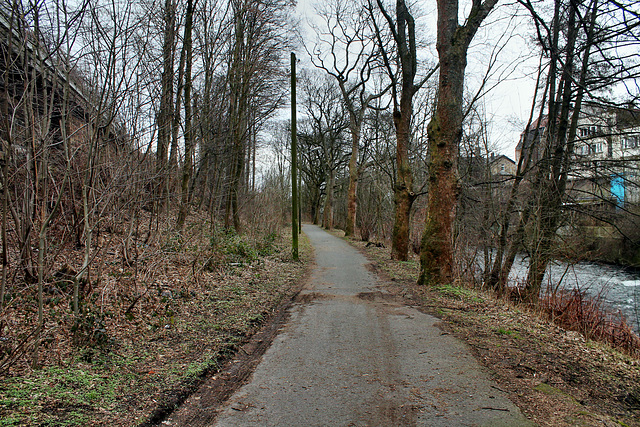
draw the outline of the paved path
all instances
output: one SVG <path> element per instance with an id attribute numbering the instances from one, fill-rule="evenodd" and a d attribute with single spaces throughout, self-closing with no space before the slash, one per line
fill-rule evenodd
<path id="1" fill-rule="evenodd" d="M 315 248 L 317 265 L 308 284 L 301 294 L 300 302 L 293 307 L 290 320 L 267 351 L 249 383 L 238 390 L 221 409 L 215 425 L 222 426 L 389 426 L 412 425 L 435 426 L 515 426 L 530 425 L 520 412 L 493 383 L 471 355 L 467 346 L 435 326 L 437 319 L 393 300 L 376 279 L 365 267 L 367 260 L 356 250 L 343 241 L 314 226 L 305 226 L 304 230 Z"/>

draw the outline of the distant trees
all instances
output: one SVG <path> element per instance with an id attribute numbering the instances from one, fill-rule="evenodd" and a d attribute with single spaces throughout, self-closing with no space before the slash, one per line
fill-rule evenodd
<path id="1" fill-rule="evenodd" d="M 316 39 L 312 48 L 305 47 L 314 65 L 323 70 L 335 79 L 342 95 L 342 102 L 349 118 L 349 131 L 351 139 L 351 153 L 349 161 L 349 182 L 347 198 L 347 215 L 345 227 L 345 236 L 355 235 L 356 223 L 358 181 L 363 165 L 359 158 L 362 128 L 368 109 L 372 108 L 372 103 L 385 94 L 386 89 L 376 89 L 372 82 L 376 75 L 378 48 L 366 11 L 358 3 L 347 0 L 334 0 L 323 4 L 322 9 L 318 11 L 323 26 L 313 25 Z"/>
<path id="2" fill-rule="evenodd" d="M 349 127 L 349 120 L 346 115 L 341 90 L 333 78 L 325 74 L 309 73 L 302 78 L 301 103 L 307 118 L 299 121 L 298 133 L 299 151 L 301 156 L 300 169 L 312 195 L 312 202 L 311 210 L 314 220 L 322 209 L 322 225 L 329 230 L 334 227 L 336 202 L 335 191 L 337 175 L 350 158 L 347 148 L 347 136 L 345 132 Z M 325 193 L 324 206 L 319 207 L 321 191 Z"/>
<path id="3" fill-rule="evenodd" d="M 289 19 L 294 3 L 283 0 L 212 2 L 208 0 L 169 1 L 130 3 L 88 2 L 73 4 L 62 2 L 30 4 L 13 2 L 0 6 L 0 137 L 2 144 L 2 220 L 3 270 L 0 291 L 0 315 L 13 307 L 32 286 L 37 290 L 36 344 L 46 331 L 46 292 L 53 287 L 69 296 L 69 305 L 80 330 L 95 302 L 89 298 L 100 284 L 105 253 L 114 254 L 125 270 L 134 266 L 134 278 L 141 272 L 140 249 L 156 238 L 168 214 L 175 215 L 175 231 L 180 232 L 193 206 L 208 208 L 213 223 L 226 222 L 226 226 L 240 229 L 243 216 L 252 222 L 259 216 L 247 202 L 261 190 L 261 182 L 255 173 L 256 155 L 265 123 L 288 98 L 287 61 L 292 40 Z M 271 225 L 286 218 L 284 214 L 265 223 Z M 132 307 L 142 294 L 132 297 Z M 136 286 L 123 292 L 139 292 Z"/>
<path id="4" fill-rule="evenodd" d="M 223 210 L 225 227 L 241 228 L 239 198 L 251 186 L 255 187 L 255 173 L 251 174 L 251 160 L 255 161 L 257 137 L 265 122 L 286 100 L 284 91 L 286 79 L 286 52 L 292 41 L 287 21 L 293 4 L 287 0 L 270 0 L 255 2 L 231 0 L 226 4 L 204 1 L 199 3 L 187 1 L 185 11 L 173 0 L 166 0 L 163 11 L 164 40 L 162 50 L 163 66 L 160 102 L 157 120 L 156 170 L 162 207 L 168 187 L 173 182 L 180 182 L 180 208 L 176 224 L 179 229 L 184 223 L 195 182 L 202 179 L 217 191 L 208 191 L 209 205 Z M 185 141 L 181 178 L 175 177 L 178 151 L 178 142 L 181 137 Z M 184 36 L 178 40 L 179 26 L 184 26 Z M 194 87 L 190 80 L 194 81 L 202 86 Z M 182 11 L 184 19 L 177 15 Z"/>

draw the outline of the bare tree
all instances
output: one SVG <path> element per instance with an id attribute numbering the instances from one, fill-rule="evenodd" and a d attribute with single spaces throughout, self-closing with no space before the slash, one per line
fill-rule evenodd
<path id="1" fill-rule="evenodd" d="M 187 216 L 190 197 L 190 185 L 193 172 L 193 159 L 195 146 L 192 109 L 193 101 L 191 98 L 192 94 L 192 75 L 193 53 L 193 43 L 192 39 L 194 10 L 196 1 L 192 0 L 188 0 L 186 14 L 184 34 L 184 49 L 186 61 L 185 76 L 184 101 L 185 111 L 185 124 L 184 143 L 185 147 L 181 185 L 181 198 L 179 211 L 176 225 L 178 229 L 182 229 Z"/>
<path id="2" fill-rule="evenodd" d="M 409 157 L 409 150 L 411 135 L 411 123 L 413 112 L 413 98 L 416 93 L 436 71 L 438 67 L 432 68 L 421 81 L 416 83 L 415 79 L 418 72 L 418 65 L 417 48 L 414 18 L 404 0 L 397 0 L 395 20 L 386 10 L 381 0 L 377 0 L 377 6 L 382 13 L 388 25 L 399 62 L 399 72 L 395 71 L 392 62 L 394 58 L 390 56 L 385 43 L 380 29 L 375 19 L 373 5 L 369 1 L 369 8 L 384 65 L 391 81 L 391 92 L 393 104 L 393 119 L 396 130 L 396 147 L 397 178 L 394 189 L 396 210 L 392 241 L 392 258 L 400 260 L 407 260 L 409 247 L 410 219 L 411 208 L 417 196 L 413 187 L 413 177 Z"/>
<path id="3" fill-rule="evenodd" d="M 589 85 L 588 81 L 592 63 L 591 52 L 599 48 L 596 44 L 596 27 L 600 13 L 600 2 L 593 0 L 585 5 L 557 0 L 555 4 L 554 13 L 547 40 L 542 40 L 548 49 L 550 59 L 548 81 L 549 88 L 548 111 L 548 125 L 543 136 L 544 145 L 542 158 L 536 167 L 534 186 L 538 189 L 534 203 L 534 232 L 531 245 L 531 258 L 524 295 L 526 302 L 537 303 L 547 265 L 552 256 L 551 251 L 562 216 L 562 208 L 573 158 L 578 125 L 584 96 Z M 533 6 L 528 2 L 527 7 L 531 12 Z M 539 15 L 534 14 L 534 18 L 539 20 Z"/>
<path id="4" fill-rule="evenodd" d="M 164 25 L 163 37 L 164 36 L 162 52 L 163 66 L 161 85 L 161 93 L 160 104 L 157 119 L 157 128 L 156 171 L 158 182 L 157 187 L 158 195 L 160 198 L 160 209 L 162 212 L 165 201 L 167 188 L 166 172 L 168 151 L 171 143 L 173 116 L 174 118 L 174 72 L 176 41 L 176 12 L 177 6 L 175 0 L 165 0 L 163 11 Z"/>
<path id="5" fill-rule="evenodd" d="M 518 250 L 524 250 L 531 256 L 526 284 L 522 296 L 525 301 L 535 304 L 538 300 L 546 267 L 557 252 L 558 228 L 570 221 L 576 223 L 578 216 L 585 214 L 584 209 L 575 206 L 591 204 L 579 203 L 574 198 L 586 190 L 577 188 L 586 175 L 592 176 L 591 198 L 599 199 L 598 205 L 612 203 L 597 190 L 610 181 L 619 172 L 612 157 L 614 135 L 605 135 L 591 131 L 579 135 L 581 123 L 588 115 L 582 105 L 587 104 L 599 114 L 599 123 L 614 128 L 606 123 L 611 114 L 611 103 L 604 94 L 607 90 L 637 74 L 637 62 L 627 55 L 627 49 L 636 44 L 638 23 L 629 24 L 625 17 L 629 4 L 623 3 L 612 4 L 595 0 L 587 2 L 554 2 L 553 9 L 540 8 L 537 3 L 525 1 L 521 2 L 531 15 L 541 53 L 541 65 L 530 117 L 518 146 L 521 153 L 517 172 L 505 209 L 501 215 L 499 236 L 492 268 L 486 283 L 501 293 L 506 289 L 508 276 Z M 591 146 L 591 139 L 606 139 L 608 148 L 602 158 L 592 162 L 587 159 L 596 151 Z M 598 221 L 612 221 L 599 214 Z M 516 223 L 514 232 L 510 232 L 511 221 Z M 582 153 L 576 153 L 576 146 L 582 147 Z"/>
<path id="6" fill-rule="evenodd" d="M 228 77 L 229 91 L 229 111 L 228 115 L 230 141 L 233 151 L 227 189 L 225 213 L 225 226 L 240 230 L 240 216 L 239 195 L 242 188 L 250 132 L 253 127 L 249 121 L 253 119 L 260 121 L 272 115 L 276 108 L 285 102 L 285 84 L 278 85 L 278 82 L 284 82 L 286 77 L 286 61 L 281 50 L 290 44 L 290 37 L 287 31 L 287 19 L 292 3 L 288 0 L 267 0 L 258 2 L 245 0 L 231 0 L 233 26 L 229 51 Z M 255 114 L 248 114 L 252 108 Z"/>
<path id="7" fill-rule="evenodd" d="M 463 94 L 468 48 L 478 29 L 498 0 L 473 0 L 469 13 L 463 26 L 459 22 L 459 1 L 438 0 L 437 51 L 438 49 L 440 70 L 436 111 L 428 127 L 430 157 L 429 172 L 429 188 L 428 211 L 422 243 L 421 254 L 421 270 L 418 282 L 427 285 L 449 283 L 453 278 L 453 230 L 457 201 L 457 155 L 462 134 L 463 112 Z"/>
<path id="8" fill-rule="evenodd" d="M 315 66 L 325 71 L 337 80 L 349 119 L 349 127 L 351 139 L 351 153 L 349 163 L 349 182 L 347 198 L 347 216 L 345 230 L 345 236 L 355 235 L 358 180 L 362 167 L 358 165 L 362 128 L 367 110 L 372 107 L 372 103 L 387 92 L 388 88 L 377 91 L 372 90 L 370 83 L 376 66 L 377 46 L 367 15 L 367 11 L 362 9 L 360 4 L 347 0 L 334 0 L 324 4 L 318 13 L 322 21 L 322 27 L 313 24 L 316 40 L 312 50 L 305 48 Z"/>
<path id="9" fill-rule="evenodd" d="M 298 139 L 300 143 L 299 151 L 303 160 L 301 164 L 305 179 L 313 179 L 319 170 L 323 174 L 315 179 L 316 183 L 325 184 L 325 196 L 322 225 L 328 229 L 332 229 L 334 225 L 334 218 L 336 175 L 350 157 L 345 150 L 345 132 L 349 126 L 344 113 L 344 105 L 341 101 L 341 93 L 335 84 L 335 80 L 327 75 L 316 75 L 312 74 L 302 77 L 302 105 L 306 111 L 307 120 L 299 121 Z M 310 163 L 313 159 L 318 159 L 319 163 Z"/>

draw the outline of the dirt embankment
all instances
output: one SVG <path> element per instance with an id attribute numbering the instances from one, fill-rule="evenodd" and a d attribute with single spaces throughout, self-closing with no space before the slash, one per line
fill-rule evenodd
<path id="1" fill-rule="evenodd" d="M 169 230 L 139 249 L 141 253 L 136 264 L 126 265 L 115 256 L 101 261 L 100 281 L 86 298 L 81 330 L 75 328 L 64 289 L 47 301 L 45 338 L 40 345 L 38 369 L 30 368 L 30 351 L 25 354 L 0 376 L 0 426 L 28 425 L 133 426 L 146 422 L 159 422 L 199 386 L 239 352 L 250 337 L 271 321 L 299 291 L 312 256 L 308 242 L 301 240 L 302 263 L 291 260 L 290 238 L 287 233 L 247 236 L 223 232 L 212 233 L 205 219 L 193 217 L 181 235 Z M 34 298 L 26 294 L 18 295 L 2 313 L 0 325 L 13 325 L 13 329 L 5 330 L 0 344 L 8 348 L 19 341 L 20 327 L 33 314 Z M 144 267 L 150 275 L 135 274 Z"/>

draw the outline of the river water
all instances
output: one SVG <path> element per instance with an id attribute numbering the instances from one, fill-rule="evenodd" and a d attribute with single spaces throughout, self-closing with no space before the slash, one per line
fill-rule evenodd
<path id="1" fill-rule="evenodd" d="M 572 264 L 556 261 L 549 266 L 545 275 L 545 285 L 555 287 L 559 284 L 559 289 L 569 290 L 574 289 L 579 289 L 593 296 L 603 298 L 611 313 L 620 313 L 626 317 L 628 323 L 636 332 L 640 332 L 640 273 L 626 270 L 620 267 L 584 262 Z M 528 260 L 520 256 L 515 259 L 513 268 L 509 277 L 512 284 L 525 283 L 527 272 Z"/>

